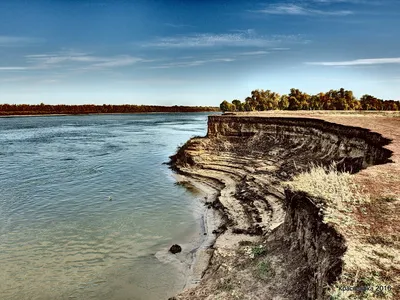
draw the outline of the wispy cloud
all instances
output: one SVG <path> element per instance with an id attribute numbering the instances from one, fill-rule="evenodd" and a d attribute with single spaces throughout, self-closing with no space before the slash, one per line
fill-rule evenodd
<path id="1" fill-rule="evenodd" d="M 209 63 L 228 62 L 232 62 L 236 60 L 235 58 L 211 58 L 213 59 L 208 59 L 196 60 L 181 62 L 173 62 L 150 67 L 152 69 L 160 69 L 171 68 L 190 67 L 194 67 L 203 65 Z"/>
<path id="2" fill-rule="evenodd" d="M 191 81 L 187 79 L 172 78 L 158 77 L 153 77 L 149 78 L 135 78 L 133 79 L 127 78 L 116 81 L 117 82 L 123 84 L 137 84 L 144 85 L 142 84 L 149 85 L 155 85 L 153 84 L 162 85 L 169 85 L 173 84 L 175 85 L 186 84 Z"/>
<path id="3" fill-rule="evenodd" d="M 285 51 L 290 50 L 290 48 L 284 47 L 275 47 L 277 48 L 272 48 L 269 50 L 280 51 Z"/>
<path id="4" fill-rule="evenodd" d="M 149 42 L 141 45 L 147 47 L 172 48 L 195 48 L 218 47 L 273 47 L 281 44 L 285 42 L 303 42 L 301 35 L 278 35 L 266 37 L 257 34 L 252 30 L 248 30 L 235 33 L 225 33 L 221 34 L 205 33 L 186 35 L 181 35 L 170 37 L 161 37 L 151 42 Z"/>
<path id="5" fill-rule="evenodd" d="M 70 51 L 61 51 L 63 52 L 25 55 L 25 66 L 0 66 L 0 71 L 11 71 L 44 70 L 48 69 L 79 70 L 92 70 L 107 69 L 130 66 L 138 63 L 151 62 L 153 60 L 127 55 L 105 56 L 96 56 L 86 53 Z"/>
<path id="6" fill-rule="evenodd" d="M 333 4 L 337 3 L 350 4 L 368 4 L 373 5 L 382 4 L 383 1 L 375 0 L 377 1 L 371 0 L 309 0 L 312 2 L 320 4 Z"/>
<path id="7" fill-rule="evenodd" d="M 149 68 L 156 69 L 174 68 L 191 67 L 195 67 L 211 63 L 227 63 L 246 60 L 252 59 L 255 57 L 259 58 L 260 56 L 265 55 L 271 53 L 268 51 L 261 50 L 259 51 L 236 52 L 232 52 L 223 57 L 214 55 L 215 56 L 198 58 L 191 56 L 183 57 L 182 56 L 180 60 L 176 60 L 161 64 L 162 65 L 156 65 Z"/>
<path id="8" fill-rule="evenodd" d="M 397 58 L 379 58 L 363 59 L 359 59 L 347 61 L 326 62 L 307 62 L 305 63 L 311 65 L 332 66 L 350 66 L 365 65 L 369 65 L 390 64 L 400 64 L 400 57 L 395 57 Z"/>
<path id="9" fill-rule="evenodd" d="M 348 10 L 331 10 L 325 9 L 325 10 L 313 8 L 296 4 L 287 4 L 281 3 L 283 4 L 274 4 L 270 5 L 263 9 L 252 11 L 254 12 L 267 14 L 280 15 L 314 15 L 335 16 L 345 16 L 353 14 L 353 12 Z"/>
<path id="10" fill-rule="evenodd" d="M 10 77 L 12 76 L 8 76 L 6 77 L 0 77 L 0 83 L 5 83 L 22 82 L 31 79 L 31 77 L 25 76 L 18 76 Z"/>
<path id="11" fill-rule="evenodd" d="M 27 67 L 13 66 L 9 66 L 7 67 L 0 67 L 0 71 L 17 71 L 29 69 Z"/>
<path id="12" fill-rule="evenodd" d="M 25 37 L 9 36 L 0 36 L 0 47 L 19 47 L 24 46 L 41 43 L 44 42 L 44 39 L 34 38 Z"/>
<path id="13" fill-rule="evenodd" d="M 36 63 L 48 65 L 54 65 L 66 62 L 89 62 L 98 61 L 96 57 L 91 56 L 86 53 L 72 52 L 59 52 L 55 53 L 41 54 L 27 55 L 25 56 L 29 63 Z"/>
<path id="14" fill-rule="evenodd" d="M 153 60 L 146 60 L 141 58 L 129 56 L 130 55 L 120 55 L 122 56 L 118 56 L 109 58 L 98 58 L 100 62 L 92 65 L 94 67 L 105 68 L 120 67 L 127 66 L 135 64 L 139 62 L 149 62 Z"/>
<path id="15" fill-rule="evenodd" d="M 251 56 L 258 55 L 264 55 L 269 53 L 271 52 L 265 51 L 249 51 L 251 52 L 247 52 L 239 53 L 239 55 Z"/>
<path id="16" fill-rule="evenodd" d="M 88 69 L 111 68 L 129 66 L 141 62 L 147 62 L 152 61 L 145 59 L 128 55 L 108 56 L 110 57 L 98 56 L 94 56 L 90 54 L 71 51 L 72 52 L 63 52 L 47 54 L 43 54 L 27 55 L 26 58 L 29 63 L 39 68 L 54 68 L 67 65 L 71 66 L 71 62 L 74 67 Z"/>
<path id="17" fill-rule="evenodd" d="M 183 28 L 194 27 L 194 26 L 186 24 L 182 24 L 168 23 L 164 23 L 164 25 L 169 27 L 176 28 Z"/>

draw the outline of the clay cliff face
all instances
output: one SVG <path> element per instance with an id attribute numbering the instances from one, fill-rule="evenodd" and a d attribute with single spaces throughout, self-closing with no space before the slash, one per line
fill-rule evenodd
<path id="1" fill-rule="evenodd" d="M 370 165 L 386 163 L 391 154 L 389 150 L 382 148 L 390 142 L 390 141 L 379 134 L 371 132 L 366 129 L 335 124 L 316 119 L 296 118 L 272 118 L 221 116 L 210 116 L 208 122 L 208 138 L 223 137 L 251 137 L 255 140 L 259 137 L 257 145 L 258 150 L 262 151 L 265 144 L 261 139 L 274 144 L 280 144 L 284 146 L 298 147 L 313 159 L 313 156 L 317 156 L 325 160 L 333 160 L 339 162 L 343 160 L 342 165 L 355 172 Z"/>
<path id="2" fill-rule="evenodd" d="M 290 266 L 283 267 L 282 275 L 287 278 L 285 285 L 279 288 L 279 280 L 270 282 L 271 288 L 266 284 L 260 287 L 260 295 L 255 291 L 249 291 L 249 295 L 263 299 L 271 299 L 276 295 L 283 299 L 325 299 L 325 285 L 333 283 L 342 271 L 342 257 L 346 249 L 345 241 L 341 235 L 332 228 L 322 222 L 321 213 L 313 200 L 303 194 L 285 190 L 280 183 L 305 170 L 312 164 L 328 165 L 336 161 L 338 168 L 355 173 L 370 165 L 388 163 L 391 155 L 390 151 L 384 148 L 390 141 L 380 135 L 361 128 L 338 125 L 315 119 L 245 117 L 227 116 L 209 116 L 207 137 L 190 139 L 171 159 L 174 169 L 207 183 L 219 191 L 219 196 L 209 205 L 219 210 L 224 218 L 224 223 L 216 233 L 221 236 L 217 239 L 211 265 L 199 286 L 178 296 L 178 299 L 206 299 L 200 295 L 206 291 L 211 295 L 218 295 L 211 283 L 222 276 L 213 266 L 220 264 L 229 264 L 226 253 L 234 253 L 238 240 L 245 240 L 247 236 L 267 236 L 280 232 L 283 247 L 302 256 L 307 267 L 307 277 L 290 270 Z M 291 281 L 296 282 L 303 282 L 302 286 L 291 287 L 286 283 Z M 264 289 L 268 290 L 270 294 L 265 298 Z M 237 242 L 220 243 L 221 240 Z M 291 293 L 301 298 L 291 298 Z M 283 290 L 287 296 L 283 297 Z"/>

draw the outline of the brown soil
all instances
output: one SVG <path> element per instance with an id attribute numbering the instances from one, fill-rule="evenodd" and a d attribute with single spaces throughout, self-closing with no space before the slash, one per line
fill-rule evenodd
<path id="1" fill-rule="evenodd" d="M 196 138 L 189 141 L 173 159 L 174 167 L 180 172 L 198 179 L 216 189 L 220 194 L 209 206 L 220 211 L 225 223 L 215 233 L 218 237 L 213 249 L 212 258 L 200 284 L 178 295 L 177 299 L 324 299 L 326 284 L 331 284 L 338 279 L 343 267 L 342 257 L 346 247 L 343 241 L 347 241 L 350 254 L 364 245 L 370 245 L 368 252 L 363 253 L 366 262 L 381 273 L 385 283 L 396 287 L 400 283 L 398 262 L 391 258 L 394 249 L 400 249 L 399 229 L 400 187 L 400 117 L 374 114 L 349 114 L 297 112 L 265 112 L 267 113 L 242 114 L 243 121 L 251 116 L 251 123 L 236 129 L 238 115 L 222 116 L 225 121 L 218 125 L 209 123 L 209 138 Z M 336 227 L 337 238 L 327 239 L 329 229 L 324 227 L 313 209 L 307 209 L 302 213 L 297 213 L 296 203 L 288 207 L 287 196 L 280 182 L 307 169 L 310 163 L 327 164 L 334 160 L 355 172 L 354 179 L 373 200 L 348 213 L 356 221 L 352 226 Z M 364 130 L 355 128 L 335 127 L 334 124 L 308 121 L 310 119 L 318 119 L 342 125 L 366 128 L 383 136 L 371 134 Z M 276 125 L 264 118 L 297 118 L 288 122 Z M 306 205 L 308 197 L 300 197 L 298 201 L 303 201 L 302 208 Z M 288 209 L 293 212 L 291 218 L 286 217 Z M 387 247 L 386 252 L 381 249 L 381 245 Z M 315 226 L 323 229 L 314 231 Z M 264 122 L 270 123 L 266 125 L 258 124 Z"/>

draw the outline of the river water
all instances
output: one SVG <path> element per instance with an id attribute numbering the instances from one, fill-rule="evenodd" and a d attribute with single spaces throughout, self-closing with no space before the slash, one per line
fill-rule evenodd
<path id="1" fill-rule="evenodd" d="M 183 287 L 184 275 L 172 254 L 167 254 L 168 247 L 174 243 L 182 244 L 185 252 L 189 252 L 198 243 L 201 234 L 199 221 L 202 208 L 197 195 L 181 186 L 177 185 L 172 173 L 164 163 L 175 152 L 177 147 L 193 135 L 206 135 L 207 112 L 190 114 L 146 114 L 30 117 L 0 118 L 0 299 L 45 299 L 138 299 L 153 300 L 166 299 Z"/>

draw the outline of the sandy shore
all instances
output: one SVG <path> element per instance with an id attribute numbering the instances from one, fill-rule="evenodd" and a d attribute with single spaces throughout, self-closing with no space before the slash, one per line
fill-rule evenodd
<path id="1" fill-rule="evenodd" d="M 221 222 L 221 217 L 218 211 L 208 208 L 204 203 L 212 202 L 218 197 L 218 190 L 214 186 L 191 177 L 179 174 L 172 174 L 177 183 L 185 186 L 195 192 L 198 203 L 194 203 L 195 207 L 200 206 L 200 210 L 196 212 L 196 219 L 200 219 L 198 236 L 194 237 L 193 241 L 189 243 L 179 244 L 182 248 L 182 252 L 174 255 L 170 253 L 167 248 L 155 254 L 157 259 L 164 263 L 169 263 L 176 267 L 181 275 L 182 285 L 182 290 L 196 286 L 200 281 L 209 264 L 212 254 L 211 248 L 215 242 L 216 237 L 213 233 L 219 226 Z"/>

